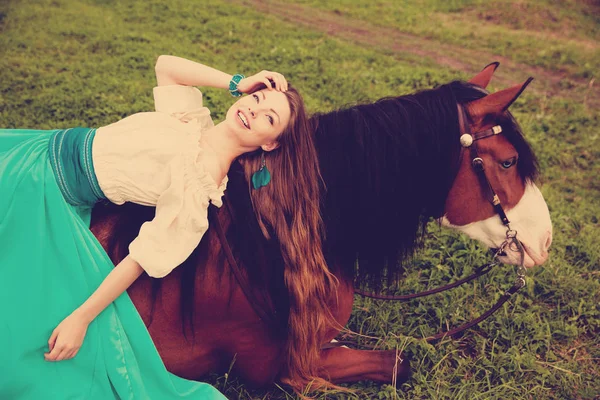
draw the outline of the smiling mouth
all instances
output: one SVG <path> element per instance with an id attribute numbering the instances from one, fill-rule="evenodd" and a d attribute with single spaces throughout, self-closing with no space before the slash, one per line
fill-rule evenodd
<path id="1" fill-rule="evenodd" d="M 246 117 L 241 111 L 238 111 L 237 115 L 238 117 L 241 121 L 244 126 L 248 129 L 250 129 L 250 126 Z"/>

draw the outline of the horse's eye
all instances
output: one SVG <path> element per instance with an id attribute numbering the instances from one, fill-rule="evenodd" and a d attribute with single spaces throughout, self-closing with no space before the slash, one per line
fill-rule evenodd
<path id="1" fill-rule="evenodd" d="M 506 169 L 507 169 L 515 165 L 517 161 L 517 158 L 515 157 L 512 158 L 501 162 L 501 166 Z"/>

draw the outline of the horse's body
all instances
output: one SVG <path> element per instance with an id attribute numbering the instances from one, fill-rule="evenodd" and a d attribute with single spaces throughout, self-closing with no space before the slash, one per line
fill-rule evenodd
<path id="1" fill-rule="evenodd" d="M 225 259 L 222 265 L 217 260 L 222 247 L 215 229 L 210 229 L 192 258 L 198 253 L 207 252 L 207 261 L 202 263 L 202 270 L 195 274 L 194 263 L 189 263 L 175 270 L 163 279 L 157 290 L 155 303 L 152 297 L 153 279 L 143 274 L 127 292 L 146 324 L 168 370 L 182 377 L 197 379 L 211 372 L 227 372 L 234 359 L 233 372 L 251 385 L 262 386 L 274 382 L 282 368 L 285 336 L 261 320 L 233 275 L 231 267 Z M 366 379 L 387 381 L 391 379 L 391 373 L 396 357 L 395 352 L 373 351 L 357 351 L 344 348 L 323 350 L 323 373 L 335 382 L 345 382 Z M 94 213 L 93 231 L 106 249 L 111 249 L 110 238 L 118 223 L 127 220 L 126 211 L 139 210 L 137 206 L 105 207 L 99 206 Z M 346 325 L 352 310 L 354 290 L 352 280 L 334 269 L 335 275 L 340 281 L 338 292 L 332 294 L 331 302 L 333 314 L 342 326 Z M 194 335 L 186 324 L 186 336 L 183 332 L 184 316 L 181 312 L 181 283 L 190 279 L 189 274 L 194 278 L 194 311 L 193 315 Z M 228 202 L 221 210 L 212 210 L 226 231 L 231 224 Z M 116 263 L 123 257 L 118 248 L 108 252 Z M 324 339 L 325 344 L 339 333 L 332 331 Z M 356 362 L 349 362 L 349 357 L 354 358 Z"/>
<path id="2" fill-rule="evenodd" d="M 402 103 L 380 102 L 377 114 L 351 107 L 347 114 L 333 113 L 315 117 L 317 146 L 327 193 L 323 203 L 323 213 L 327 231 L 326 253 L 329 266 L 340 282 L 337 293 L 331 293 L 331 310 L 341 326 L 347 325 L 352 309 L 356 260 L 361 265 L 357 275 L 375 282 L 385 274 L 393 279 L 395 270 L 391 267 L 383 273 L 385 264 L 394 265 L 397 258 L 409 254 L 427 218 L 445 216 L 445 224 L 455 226 L 492 247 L 499 247 L 504 235 L 494 213 L 470 168 L 470 161 L 461 155 L 455 107 L 447 105 L 434 130 L 424 114 L 422 126 L 412 127 L 417 131 L 437 131 L 413 139 L 388 134 L 395 130 L 393 116 L 405 113 L 416 103 L 419 113 L 427 113 L 423 101 L 433 107 L 438 102 L 409 97 Z M 282 276 L 283 264 L 274 241 L 265 241 L 254 219 L 241 166 L 233 164 L 224 206 L 220 210 L 211 209 L 211 227 L 192 256 L 159 283 L 145 275 L 127 291 L 144 320 L 168 370 L 182 377 L 197 379 L 210 372 L 226 372 L 233 361 L 233 371 L 251 385 L 263 386 L 279 378 L 285 360 L 283 352 L 287 333 L 287 293 Z M 486 173 L 508 211 L 512 226 L 521 232 L 530 265 L 543 263 L 550 240 L 549 215 L 538 210 L 543 221 L 532 230 L 533 223 L 522 215 L 546 205 L 529 192 L 527 181 L 535 175 L 535 160 L 521 137 L 510 136 L 510 122 L 504 122 L 507 136 L 487 139 L 479 148 L 481 156 L 487 163 Z M 408 375 L 408 362 L 398 362 L 395 351 L 361 351 L 344 348 L 322 349 L 320 375 L 334 382 L 347 382 L 365 379 L 390 382 L 396 363 L 398 378 Z M 116 263 L 127 254 L 127 244 L 135 237 L 141 224 L 153 216 L 153 209 L 132 205 L 120 206 L 96 206 L 91 229 Z M 490 126 L 490 107 L 499 107 L 497 114 L 503 113 L 522 90 L 484 96 L 489 102 L 470 99 L 470 126 L 475 131 Z M 251 288 L 250 301 L 235 275 L 215 226 L 218 219 L 244 276 Z M 522 160 L 519 170 L 494 166 L 502 160 L 510 159 L 517 150 Z M 485 87 L 494 69 L 493 65 L 473 79 L 474 84 Z M 344 134 L 344 127 L 335 128 L 341 124 L 364 126 L 361 135 Z M 339 332 L 334 330 L 323 334 L 323 344 L 330 342 Z M 399 193 L 394 180 L 402 181 L 408 193 Z M 461 209 L 460 195 L 468 197 L 468 209 Z M 400 115 L 406 125 L 415 124 L 415 119 Z M 513 264 L 516 257 L 509 251 L 505 259 Z M 390 135 L 369 141 L 372 135 Z M 361 144 L 343 146 L 344 140 Z M 259 310 L 266 310 L 267 319 Z"/>

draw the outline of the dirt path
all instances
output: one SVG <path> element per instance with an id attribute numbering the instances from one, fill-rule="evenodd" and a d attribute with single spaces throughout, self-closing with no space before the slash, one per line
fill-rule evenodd
<path id="1" fill-rule="evenodd" d="M 536 80 L 529 90 L 548 97 L 559 96 L 594 107 L 600 107 L 600 82 L 594 86 L 594 81 L 573 78 L 564 73 L 556 72 L 516 62 L 504 57 L 483 51 L 472 50 L 404 33 L 394 29 L 376 26 L 331 12 L 316 9 L 306 6 L 286 3 L 280 0 L 228 0 L 232 3 L 247 6 L 260 12 L 273 15 L 291 23 L 322 32 L 330 36 L 353 42 L 366 47 L 375 48 L 399 55 L 408 53 L 412 55 L 429 58 L 438 64 L 469 73 L 475 73 L 491 61 L 499 61 L 501 66 L 495 74 L 494 81 L 503 87 L 521 82 L 532 75 Z"/>

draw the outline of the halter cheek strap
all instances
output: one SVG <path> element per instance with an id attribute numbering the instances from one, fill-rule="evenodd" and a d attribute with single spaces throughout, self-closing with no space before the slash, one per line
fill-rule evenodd
<path id="1" fill-rule="evenodd" d="M 503 224 L 507 228 L 506 235 L 506 239 L 495 253 L 494 258 L 504 254 L 504 248 L 509 247 L 520 254 L 520 263 L 517 269 L 517 278 L 514 285 L 515 291 L 525 285 L 525 271 L 524 262 L 525 252 L 522 244 L 517 238 L 517 232 L 510 227 L 510 223 L 498 197 L 493 188 L 485 172 L 483 159 L 478 154 L 476 141 L 502 133 L 502 128 L 499 124 L 486 130 L 472 134 L 465 109 L 462 105 L 457 103 L 459 124 L 459 128 L 461 132 L 460 143 L 465 148 L 469 148 L 472 160 L 471 163 L 480 179 L 484 182 L 483 186 L 487 192 L 488 198 L 498 216 L 499 216 Z"/>
<path id="2" fill-rule="evenodd" d="M 507 217 L 500 200 L 493 188 L 485 172 L 484 161 L 478 154 L 476 141 L 497 135 L 502 132 L 502 128 L 499 124 L 486 130 L 472 134 L 469 126 L 465 109 L 462 105 L 457 104 L 458 110 L 459 124 L 461 131 L 460 143 L 462 147 L 470 149 L 471 159 L 471 163 L 478 176 L 484 184 L 483 186 L 488 200 L 491 204 L 505 226 L 508 226 L 510 222 Z"/>

